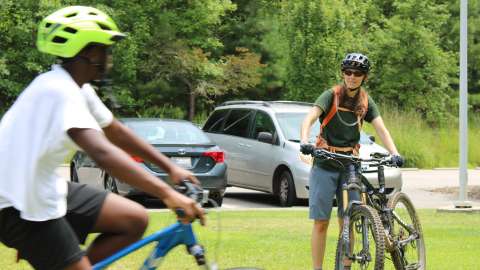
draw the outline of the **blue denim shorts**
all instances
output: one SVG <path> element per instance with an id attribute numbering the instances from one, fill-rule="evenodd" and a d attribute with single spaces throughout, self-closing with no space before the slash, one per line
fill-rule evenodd
<path id="1" fill-rule="evenodd" d="M 310 219 L 319 220 L 329 220 L 331 216 L 334 196 L 337 198 L 338 212 L 338 217 L 343 217 L 342 185 L 346 180 L 343 172 L 337 171 L 327 170 L 313 164 L 309 178 L 309 215 Z M 358 192 L 349 192 L 349 200 L 359 200 L 359 196 Z"/>

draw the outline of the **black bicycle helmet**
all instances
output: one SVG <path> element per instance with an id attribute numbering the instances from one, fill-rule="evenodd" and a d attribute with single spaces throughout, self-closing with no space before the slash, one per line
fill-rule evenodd
<path id="1" fill-rule="evenodd" d="M 347 69 L 352 69 L 359 70 L 365 73 L 366 74 L 369 72 L 370 68 L 370 63 L 367 56 L 364 55 L 360 53 L 350 53 L 348 54 L 347 54 L 342 62 L 341 67 L 342 71 L 346 70 Z"/>

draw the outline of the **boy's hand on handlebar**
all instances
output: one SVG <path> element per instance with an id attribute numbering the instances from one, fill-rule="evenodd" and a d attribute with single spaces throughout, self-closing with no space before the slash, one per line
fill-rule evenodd
<path id="1" fill-rule="evenodd" d="M 201 224 L 205 226 L 205 213 L 203 209 L 197 202 L 190 198 L 172 189 L 166 197 L 164 197 L 163 201 L 167 206 L 170 209 L 175 212 L 180 208 L 184 214 L 181 218 L 180 216 L 179 219 L 182 223 L 191 223 L 194 219 L 198 218 Z"/>
<path id="2" fill-rule="evenodd" d="M 312 154 L 315 148 L 314 145 L 306 143 L 302 143 L 300 146 L 300 152 L 305 155 L 309 155 Z"/>
<path id="3" fill-rule="evenodd" d="M 191 171 L 184 169 L 178 166 L 175 166 L 169 173 L 170 178 L 172 182 L 176 184 L 180 184 L 183 180 L 187 179 L 191 181 L 193 183 L 197 185 L 200 185 L 200 183 L 196 177 L 194 176 L 193 175 Z"/>
<path id="4" fill-rule="evenodd" d="M 392 164 L 396 166 L 397 167 L 402 167 L 404 163 L 404 159 L 403 158 L 401 155 L 392 155 L 391 160 Z"/>

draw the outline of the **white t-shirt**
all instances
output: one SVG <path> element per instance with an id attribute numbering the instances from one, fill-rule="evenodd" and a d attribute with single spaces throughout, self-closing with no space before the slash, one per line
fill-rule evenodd
<path id="1" fill-rule="evenodd" d="M 63 217 L 66 213 L 67 182 L 55 173 L 56 168 L 62 164 L 71 151 L 80 149 L 68 136 L 67 131 L 72 128 L 89 128 L 101 131 L 101 127 L 107 127 L 113 120 L 113 115 L 97 96 L 94 89 L 86 83 L 81 89 L 66 71 L 58 65 L 54 65 L 50 71 L 37 76 L 21 94 L 10 109 L 5 114 L 0 123 L 0 208 L 12 206 L 21 212 L 21 218 L 33 221 L 43 221 Z"/>

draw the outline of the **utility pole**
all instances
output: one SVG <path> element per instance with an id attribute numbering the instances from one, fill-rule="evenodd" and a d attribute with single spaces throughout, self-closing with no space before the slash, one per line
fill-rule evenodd
<path id="1" fill-rule="evenodd" d="M 459 160 L 460 165 L 459 168 L 459 200 L 454 203 L 455 208 L 471 208 L 472 204 L 467 201 L 468 170 L 467 166 L 468 162 L 468 86 L 468 72 L 467 74 L 468 67 L 467 65 L 468 61 L 467 57 L 468 49 L 468 41 L 467 37 L 468 29 L 468 0 L 461 0 L 460 5 L 460 93 L 459 116 L 459 127 L 460 131 L 459 142 L 459 147 L 460 151 Z"/>

